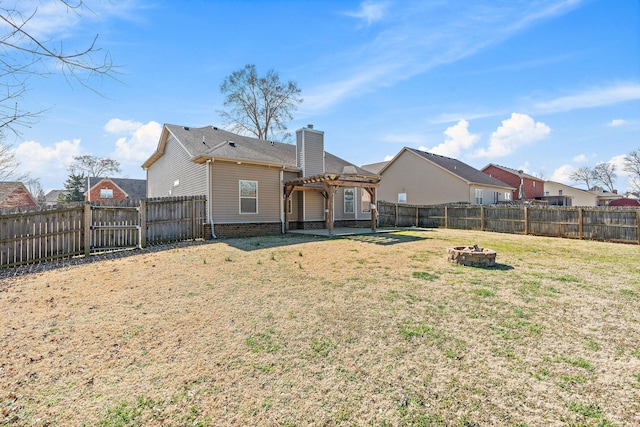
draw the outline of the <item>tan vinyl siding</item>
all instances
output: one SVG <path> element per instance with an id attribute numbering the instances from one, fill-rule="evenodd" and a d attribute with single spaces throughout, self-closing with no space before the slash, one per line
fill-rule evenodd
<path id="1" fill-rule="evenodd" d="M 305 213 L 304 218 L 299 218 L 307 221 L 321 221 L 325 220 L 324 210 L 325 208 L 324 198 L 320 192 L 312 191 L 304 191 L 302 196 L 304 197 L 304 207 Z"/>
<path id="2" fill-rule="evenodd" d="M 196 164 L 190 161 L 188 154 L 176 139 L 171 134 L 167 141 L 164 154 L 155 162 L 151 166 L 147 171 L 147 197 L 185 196 L 194 195 L 206 195 L 206 166 L 202 164 Z M 178 185 L 174 186 L 177 180 Z"/>
<path id="3" fill-rule="evenodd" d="M 384 171 L 377 194 L 378 200 L 396 203 L 398 199 L 398 193 L 407 193 L 407 204 L 435 204 L 457 202 L 471 202 L 469 185 L 462 179 L 435 165 L 409 152 L 405 151 Z"/>
<path id="4" fill-rule="evenodd" d="M 212 187 L 211 191 L 212 205 L 212 212 L 214 223 L 243 223 L 266 222 L 280 222 L 280 201 L 282 197 L 282 191 L 280 183 L 280 169 L 263 166 L 231 163 L 218 161 L 212 163 Z M 239 180 L 258 181 L 258 213 L 240 214 Z"/>
<path id="5" fill-rule="evenodd" d="M 324 133 L 308 129 L 303 129 L 296 134 L 296 144 L 299 166 L 302 168 L 303 176 L 312 176 L 324 173 Z"/>

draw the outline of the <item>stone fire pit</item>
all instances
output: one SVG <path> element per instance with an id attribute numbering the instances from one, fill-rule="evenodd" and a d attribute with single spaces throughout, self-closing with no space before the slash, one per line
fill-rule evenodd
<path id="1" fill-rule="evenodd" d="M 448 261 L 467 266 L 486 267 L 490 267 L 495 265 L 496 251 L 486 248 L 481 248 L 476 245 L 473 246 L 460 246 L 452 247 L 447 249 L 447 257 Z"/>

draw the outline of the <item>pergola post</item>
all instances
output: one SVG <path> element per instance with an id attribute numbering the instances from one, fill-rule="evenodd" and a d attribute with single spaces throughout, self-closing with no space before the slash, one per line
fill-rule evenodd
<path id="1" fill-rule="evenodd" d="M 326 226 L 330 235 L 333 235 L 334 229 L 334 208 L 335 190 L 337 187 L 333 185 L 328 185 L 324 184 L 327 190 L 327 203 L 326 222 Z"/>
<path id="2" fill-rule="evenodd" d="M 293 190 L 294 187 L 290 185 L 286 185 L 285 188 L 285 193 L 284 214 L 284 228 L 285 232 L 289 231 L 289 203 Z"/>
<path id="3" fill-rule="evenodd" d="M 374 233 L 377 229 L 377 207 L 375 194 L 375 190 L 374 188 L 366 187 L 366 191 L 369 193 L 370 197 L 370 202 L 371 228 Z"/>

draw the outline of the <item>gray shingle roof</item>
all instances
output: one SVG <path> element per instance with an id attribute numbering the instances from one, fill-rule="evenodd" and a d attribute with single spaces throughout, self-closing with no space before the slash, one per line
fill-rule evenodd
<path id="1" fill-rule="evenodd" d="M 390 162 L 388 161 L 382 161 L 384 162 L 380 162 L 371 164 L 363 165 L 362 168 L 373 173 L 377 174 Z"/>
<path id="2" fill-rule="evenodd" d="M 472 183 L 511 188 L 511 186 L 476 169 L 456 159 L 405 147 L 408 150 L 432 162 L 458 176 L 468 182 Z"/>
<path id="3" fill-rule="evenodd" d="M 281 164 L 292 168 L 296 167 L 296 145 L 257 139 L 239 135 L 211 126 L 195 128 L 167 124 L 166 127 L 184 147 L 192 158 L 200 156 L 213 157 L 269 163 Z M 325 173 L 354 173 L 364 175 L 371 175 L 371 173 L 345 160 L 325 151 Z"/>

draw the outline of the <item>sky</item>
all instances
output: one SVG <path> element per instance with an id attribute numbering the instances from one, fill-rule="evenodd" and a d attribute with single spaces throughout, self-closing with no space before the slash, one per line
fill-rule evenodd
<path id="1" fill-rule="evenodd" d="M 628 190 L 628 179 L 621 167 L 625 154 L 640 148 L 640 2 L 636 0 L 539 0 L 449 1 L 445 0 L 299 1 L 86 0 L 88 9 L 67 11 L 58 0 L 20 1 L 21 8 L 38 10 L 28 29 L 68 51 L 85 47 L 97 36 L 98 56 L 108 54 L 117 66 L 115 75 L 100 79 L 82 75 L 83 85 L 58 73 L 50 63 L 47 77 L 30 79 L 28 92 L 19 105 L 30 111 L 44 111 L 33 125 L 20 129 L 20 136 L 7 136 L 22 170 L 39 179 L 45 191 L 63 188 L 73 156 L 86 154 L 117 159 L 123 168 L 121 177 L 146 178 L 141 165 L 155 150 L 163 124 L 225 127 L 219 113 L 225 99 L 219 88 L 225 77 L 248 64 L 255 64 L 260 75 L 275 69 L 283 80 L 296 81 L 303 99 L 287 128 L 292 132 L 311 123 L 325 134 L 325 150 L 357 165 L 389 160 L 405 146 L 455 158 L 480 169 L 492 162 L 569 185 L 573 169 L 609 161 L 617 164 L 617 191 Z"/>

